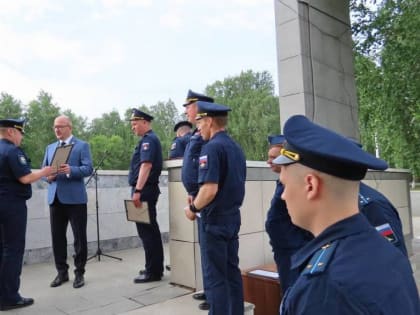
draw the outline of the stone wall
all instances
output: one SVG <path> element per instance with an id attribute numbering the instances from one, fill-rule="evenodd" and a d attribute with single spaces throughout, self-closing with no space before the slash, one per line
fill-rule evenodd
<path id="1" fill-rule="evenodd" d="M 103 252 L 119 249 L 138 247 L 141 243 L 137 235 L 135 224 L 126 220 L 124 199 L 130 199 L 130 188 L 127 182 L 128 171 L 104 171 L 98 170 L 97 192 L 100 245 Z M 52 260 L 51 237 L 49 218 L 49 207 L 47 201 L 47 183 L 40 181 L 33 184 L 33 197 L 27 202 L 28 208 L 28 220 L 24 263 L 30 263 L 44 262 Z M 95 178 L 92 178 L 87 185 L 88 197 L 88 220 L 87 233 L 89 249 L 89 256 L 95 254 L 98 248 L 97 243 L 96 197 Z M 158 214 L 158 220 L 164 241 L 168 240 L 169 229 L 167 172 L 163 171 L 160 180 L 161 195 L 157 204 Z M 73 254 L 73 238 L 70 225 L 67 230 L 69 255 Z"/>

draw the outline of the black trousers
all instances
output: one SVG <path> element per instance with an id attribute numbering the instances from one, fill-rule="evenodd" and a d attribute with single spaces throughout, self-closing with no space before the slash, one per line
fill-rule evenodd
<path id="1" fill-rule="evenodd" d="M 150 224 L 136 223 L 137 230 L 139 236 L 142 241 L 145 253 L 145 269 L 148 274 L 159 276 L 163 276 L 163 265 L 164 261 L 163 246 L 159 226 L 156 217 L 156 206 L 157 200 L 149 201 L 142 201 L 143 202 L 147 202 L 148 204 L 150 219 Z"/>
<path id="2" fill-rule="evenodd" d="M 87 259 L 87 204 L 62 204 L 56 196 L 53 204 L 50 207 L 50 220 L 52 236 L 52 244 L 54 257 L 56 268 L 59 274 L 64 274 L 68 272 L 69 265 L 67 263 L 67 238 L 66 236 L 68 223 L 70 222 L 74 238 L 74 250 L 75 254 L 74 258 L 75 274 L 83 275 L 85 271 L 85 267 Z"/>

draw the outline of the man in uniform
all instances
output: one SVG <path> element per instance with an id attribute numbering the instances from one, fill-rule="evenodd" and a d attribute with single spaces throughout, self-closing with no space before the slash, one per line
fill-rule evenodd
<path id="1" fill-rule="evenodd" d="M 184 155 L 182 169 L 182 181 L 188 195 L 187 201 L 190 205 L 198 193 L 198 179 L 199 155 L 204 141 L 201 136 L 199 131 L 195 129 L 187 144 Z M 205 95 L 189 90 L 184 104 L 186 117 L 191 124 L 196 124 L 197 108 L 197 101 L 203 101 L 213 103 L 214 99 Z M 202 272 L 204 292 L 201 292 L 193 294 L 193 299 L 204 301 L 198 305 L 201 310 L 208 310 L 210 306 L 206 299 L 206 284 L 207 282 L 204 276 L 204 271 L 203 267 L 206 259 L 202 250 L 201 255 Z M 202 232 L 202 227 L 200 217 L 197 216 L 198 237 L 199 239 Z"/>
<path id="2" fill-rule="evenodd" d="M 52 287 L 57 287 L 69 280 L 67 258 L 67 229 L 69 221 L 73 232 L 74 240 L 74 252 L 75 278 L 73 284 L 73 288 L 79 288 L 85 285 L 84 279 L 85 267 L 87 260 L 87 193 L 84 178 L 92 174 L 93 168 L 90 150 L 88 143 L 77 138 L 72 135 L 72 123 L 69 117 L 62 115 L 55 118 L 53 128 L 58 141 L 49 144 L 46 149 L 42 165 L 51 165 L 56 150 L 59 146 L 72 145 L 67 164 L 58 165 L 57 173 L 47 177 L 48 187 L 48 202 L 50 206 L 50 218 L 52 237 L 52 245 L 57 275 L 50 285 Z"/>
<path id="3" fill-rule="evenodd" d="M 280 285 L 284 293 L 288 288 L 295 281 L 298 276 L 297 270 L 290 270 L 291 256 L 300 248 L 313 238 L 310 233 L 294 225 L 291 221 L 285 202 L 280 198 L 283 191 L 283 186 L 279 180 L 276 180 L 276 187 L 267 216 L 265 227 L 270 239 L 270 243 L 272 248 L 279 275 Z M 271 162 L 279 156 L 285 139 L 283 135 L 268 136 L 269 147 L 267 163 L 274 173 L 280 174 L 280 167 Z"/>
<path id="4" fill-rule="evenodd" d="M 285 202 L 280 198 L 283 191 L 283 186 L 280 181 L 277 181 L 276 188 L 267 217 L 265 226 L 268 233 L 279 275 L 280 283 L 284 293 L 290 285 L 292 285 L 299 275 L 296 269 L 291 271 L 290 266 L 290 258 L 298 249 L 302 247 L 313 238 L 312 234 L 294 225 L 291 221 Z M 380 193 L 374 189 L 361 182 L 359 193 L 359 211 L 365 215 L 369 222 L 381 235 L 402 252 L 406 256 L 408 256 L 404 241 L 401 221 L 397 211 L 388 199 Z M 272 163 L 274 159 L 279 156 L 285 140 L 284 136 L 280 135 L 268 137 L 270 147 L 268 153 L 268 163 L 273 172 L 280 173 L 280 166 Z"/>
<path id="5" fill-rule="evenodd" d="M 26 202 L 32 195 L 31 183 L 36 181 L 43 177 L 52 173 L 53 169 L 50 167 L 45 167 L 39 171 L 32 172 L 29 159 L 20 147 L 24 132 L 24 120 L 8 119 L 2 119 L 0 122 L 0 310 L 4 311 L 28 306 L 34 303 L 33 298 L 24 298 L 19 294 L 20 278 L 22 267 L 25 244 L 25 240 L 27 219 L 27 209 Z"/>
<path id="6" fill-rule="evenodd" d="M 129 185 L 132 187 L 132 199 L 136 207 L 141 207 L 142 202 L 147 202 L 150 219 L 150 224 L 144 223 L 136 223 L 138 234 L 142 241 L 145 253 L 145 269 L 140 271 L 140 275 L 134 278 L 134 283 L 143 283 L 155 281 L 160 281 L 163 275 L 163 266 L 164 260 L 163 247 L 160 230 L 157 220 L 157 215 L 156 206 L 160 192 L 159 185 L 159 178 L 162 168 L 162 154 L 161 143 L 151 127 L 152 116 L 144 112 L 133 108 L 131 118 L 131 128 L 135 135 L 142 137 L 135 149 L 131 160 L 128 178 Z"/>
<path id="7" fill-rule="evenodd" d="M 183 158 L 186 146 L 187 145 L 192 134 L 192 123 L 188 121 L 179 121 L 174 127 L 174 131 L 176 134 L 176 136 L 173 140 L 170 150 L 169 159 L 172 159 Z"/>
<path id="8" fill-rule="evenodd" d="M 242 280 L 239 265 L 238 251 L 239 247 L 238 237 L 241 221 L 240 210 L 244 197 L 245 190 L 246 168 L 245 156 L 240 146 L 229 137 L 225 130 L 227 123 L 227 114 L 230 109 L 226 106 L 213 103 L 197 101 L 198 111 L 197 117 L 199 130 L 204 141 L 209 141 L 202 147 L 199 159 L 199 171 L 198 182 L 200 186 L 196 199 L 185 209 L 186 217 L 193 221 L 198 213 L 202 221 L 202 229 L 200 241 L 200 249 L 205 254 L 204 275 L 207 282 L 206 287 L 207 300 L 210 304 L 209 314 L 240 315 L 244 313 Z"/>
<path id="9" fill-rule="evenodd" d="M 300 274 L 298 278 L 285 294 L 280 311 L 282 315 L 291 314 L 420 314 L 420 305 L 416 286 L 409 261 L 404 255 L 381 236 L 369 223 L 365 216 L 358 211 L 358 198 L 360 181 L 369 169 L 383 170 L 387 168 L 386 162 L 378 159 L 359 148 L 347 139 L 330 130 L 313 123 L 302 115 L 293 116 L 285 123 L 284 130 L 286 141 L 280 156 L 272 162 L 281 166 L 280 179 L 284 186 L 282 197 L 286 202 L 292 222 L 296 225 L 312 233 L 315 237 L 292 257 L 292 269 L 297 269 Z"/>

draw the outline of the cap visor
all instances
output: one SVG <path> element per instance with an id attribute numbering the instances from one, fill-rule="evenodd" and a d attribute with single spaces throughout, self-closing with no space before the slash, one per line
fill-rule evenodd
<path id="1" fill-rule="evenodd" d="M 297 162 L 283 155 L 280 155 L 272 161 L 273 164 L 280 165 L 286 165 L 295 163 Z"/>

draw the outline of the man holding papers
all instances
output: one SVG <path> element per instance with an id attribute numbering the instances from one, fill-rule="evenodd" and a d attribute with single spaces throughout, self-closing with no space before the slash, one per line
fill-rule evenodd
<path id="1" fill-rule="evenodd" d="M 143 203 L 147 203 L 149 214 L 150 223 L 144 223 L 136 222 L 137 231 L 139 236 L 142 241 L 145 253 L 145 270 L 141 270 L 139 275 L 134 280 L 135 283 L 143 283 L 162 280 L 163 272 L 163 264 L 164 260 L 162 239 L 156 216 L 156 204 L 160 193 L 159 186 L 159 178 L 162 168 L 162 151 L 160 142 L 158 138 L 151 128 L 152 116 L 134 108 L 130 119 L 132 132 L 141 138 L 135 149 L 131 160 L 128 178 L 129 184 L 132 188 L 132 201 L 137 208 L 142 207 Z"/>
<path id="2" fill-rule="evenodd" d="M 48 202 L 50 206 L 50 218 L 52 237 L 52 244 L 56 268 L 58 273 L 55 279 L 50 284 L 51 287 L 56 287 L 69 280 L 67 258 L 67 240 L 66 235 L 68 223 L 70 222 L 74 237 L 74 251 L 75 279 L 73 283 L 73 288 L 81 288 L 84 284 L 85 265 L 87 260 L 87 238 L 86 234 L 87 222 L 87 195 L 84 178 L 92 174 L 93 168 L 89 144 L 77 138 L 72 135 L 72 123 L 69 117 L 62 115 L 55 118 L 53 129 L 58 140 L 48 145 L 46 149 L 42 166 L 51 165 L 57 169 L 56 173 L 47 177 L 48 185 Z M 72 145 L 68 158 L 61 156 L 60 161 L 67 161 L 59 165 L 52 165 L 53 160 L 57 160 L 56 150 L 61 146 L 66 146 Z"/>

